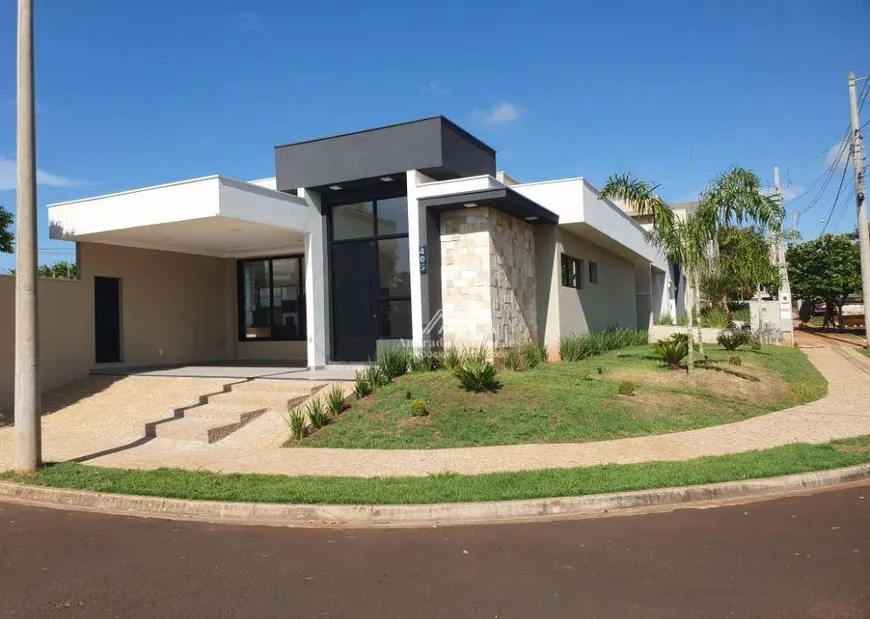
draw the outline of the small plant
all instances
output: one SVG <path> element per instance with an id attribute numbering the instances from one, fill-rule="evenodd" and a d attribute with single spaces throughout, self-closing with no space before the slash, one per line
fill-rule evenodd
<path id="1" fill-rule="evenodd" d="M 406 390 L 405 393 L 405 398 L 406 400 L 410 400 L 412 399 L 412 395 L 410 390 Z"/>
<path id="2" fill-rule="evenodd" d="M 291 437 L 296 440 L 300 440 L 305 437 L 307 430 L 305 413 L 299 408 L 294 408 L 285 419 L 290 429 Z"/>
<path id="3" fill-rule="evenodd" d="M 426 404 L 423 400 L 415 399 L 409 402 L 410 413 L 414 417 L 423 417 L 429 415 L 428 411 L 426 407 Z"/>
<path id="4" fill-rule="evenodd" d="M 586 358 L 603 354 L 608 351 L 637 346 L 646 345 L 648 341 L 648 333 L 644 331 L 614 328 L 603 331 L 581 335 L 577 334 L 572 334 L 565 337 L 560 341 L 560 356 L 563 361 L 579 361 Z"/>
<path id="5" fill-rule="evenodd" d="M 357 399 L 363 399 L 372 393 L 372 386 L 368 379 L 366 371 L 356 371 L 355 377 L 354 392 Z"/>
<path id="6" fill-rule="evenodd" d="M 390 346 L 382 349 L 377 356 L 377 365 L 382 375 L 389 381 L 404 375 L 408 372 L 410 359 L 414 354 L 408 347 L 401 345 L 396 346 Z"/>
<path id="7" fill-rule="evenodd" d="M 635 392 L 635 385 L 632 381 L 624 380 L 618 384 L 618 394 L 621 395 L 632 396 Z"/>
<path id="8" fill-rule="evenodd" d="M 711 308 L 701 313 L 701 327 L 724 329 L 728 328 L 730 321 L 726 312 L 717 308 Z"/>
<path id="9" fill-rule="evenodd" d="M 479 345 L 472 345 L 466 346 L 463 352 L 463 361 L 471 361 L 480 364 L 487 363 L 489 360 L 489 348 L 484 344 Z"/>
<path id="10" fill-rule="evenodd" d="M 336 383 L 332 383 L 325 393 L 326 403 L 326 407 L 333 416 L 337 416 L 345 410 L 345 398 L 341 384 Z"/>
<path id="11" fill-rule="evenodd" d="M 410 371 L 416 373 L 434 371 L 438 369 L 440 360 L 438 355 L 429 348 L 425 348 L 412 353 L 409 357 L 408 367 Z"/>
<path id="12" fill-rule="evenodd" d="M 513 371 L 520 371 L 522 368 L 522 354 L 519 346 L 514 345 L 506 349 L 504 355 L 504 364 L 506 369 Z"/>
<path id="13" fill-rule="evenodd" d="M 745 331 L 740 330 L 736 331 L 724 332 L 718 336 L 717 341 L 726 351 L 736 351 L 739 347 L 749 343 L 752 338 L 750 334 Z"/>
<path id="14" fill-rule="evenodd" d="M 481 392 L 486 391 L 496 391 L 500 386 L 497 376 L 498 372 L 491 362 L 485 361 L 482 362 L 478 359 L 469 359 L 464 362 L 453 371 L 454 375 L 459 379 L 461 387 L 467 391 Z"/>
<path id="15" fill-rule="evenodd" d="M 674 326 L 674 321 L 670 314 L 661 314 L 658 319 L 658 324 L 661 326 Z"/>
<path id="16" fill-rule="evenodd" d="M 447 346 L 442 353 L 442 362 L 444 367 L 449 370 L 453 371 L 462 364 L 464 359 L 462 350 L 456 346 Z"/>
<path id="17" fill-rule="evenodd" d="M 598 365 L 596 369 L 598 375 L 603 375 L 604 371 L 602 366 Z"/>
<path id="18" fill-rule="evenodd" d="M 327 417 L 323 401 L 320 398 L 316 397 L 310 400 L 307 405 L 307 414 L 313 428 L 319 429 L 328 424 L 328 417 Z"/>
<path id="19" fill-rule="evenodd" d="M 547 361 L 547 355 L 546 348 L 536 343 L 531 341 L 522 345 L 521 349 L 524 362 L 526 367 L 531 369 Z"/>
<path id="20" fill-rule="evenodd" d="M 677 317 L 677 319 L 676 324 L 683 327 L 688 326 L 688 317 L 686 314 L 682 314 Z"/>
<path id="21" fill-rule="evenodd" d="M 667 365 L 668 369 L 675 370 L 679 369 L 681 361 L 688 355 L 688 349 L 687 338 L 681 338 L 674 337 L 664 340 L 659 340 L 653 347 L 654 354 L 662 360 Z M 686 334 L 676 334 L 680 336 Z"/>
<path id="22" fill-rule="evenodd" d="M 761 341 L 757 337 L 753 337 L 751 340 L 750 345 L 750 349 L 754 352 L 760 352 L 762 348 Z"/>
<path id="23" fill-rule="evenodd" d="M 375 364 L 370 364 L 365 371 L 365 375 L 368 382 L 372 389 L 382 387 L 389 383 L 389 379 L 383 374 L 380 367 Z"/>
<path id="24" fill-rule="evenodd" d="M 733 355 L 729 357 L 729 364 L 733 366 L 742 366 L 742 358 L 737 355 Z"/>

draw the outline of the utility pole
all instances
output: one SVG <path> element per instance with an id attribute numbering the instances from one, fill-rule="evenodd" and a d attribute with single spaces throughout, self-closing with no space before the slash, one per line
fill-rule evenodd
<path id="1" fill-rule="evenodd" d="M 791 296 L 786 259 L 784 232 L 784 220 L 779 232 L 774 238 L 774 248 L 780 281 L 778 296 L 780 313 L 779 320 L 784 344 L 794 347 L 794 331 L 792 311 L 793 301 Z M 776 200 L 782 209 L 784 201 L 781 190 L 779 168 L 774 167 L 774 185 Z M 783 220 L 786 215 L 783 208 Z M 759 303 L 759 314 L 761 309 Z"/>
<path id="2" fill-rule="evenodd" d="M 17 206 L 15 349 L 14 412 L 18 451 L 17 471 L 25 473 L 35 472 L 41 462 L 41 443 L 40 394 L 38 376 L 37 228 L 36 205 L 35 122 L 33 18 L 33 0 L 19 0 L 18 8 L 17 51 Z"/>
<path id="3" fill-rule="evenodd" d="M 856 79 L 854 73 L 850 72 L 848 76 L 848 83 L 850 103 L 852 138 L 852 154 L 856 191 L 856 200 L 858 212 L 858 230 L 860 250 L 862 281 L 862 293 L 864 305 L 865 341 L 864 347 L 868 348 L 868 331 L 867 324 L 870 320 L 870 230 L 868 224 L 865 195 L 862 144 L 857 96 L 856 91 Z"/>

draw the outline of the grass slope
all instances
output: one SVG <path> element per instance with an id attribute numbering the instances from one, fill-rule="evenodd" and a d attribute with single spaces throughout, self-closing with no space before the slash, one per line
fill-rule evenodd
<path id="1" fill-rule="evenodd" d="M 361 401 L 354 401 L 341 417 L 296 444 L 308 447 L 418 449 L 529 443 L 584 442 L 681 431 L 737 421 L 822 397 L 827 389 L 826 381 L 799 350 L 772 346 L 759 353 L 740 351 L 744 367 L 729 366 L 727 360 L 733 353 L 708 345 L 709 368 L 698 370 L 699 386 L 690 389 L 681 374 L 668 373 L 652 355 L 648 346 L 613 351 L 584 361 L 546 364 L 525 372 L 500 372 L 502 387 L 497 393 L 466 393 L 457 386 L 457 380 L 447 371 L 406 375 Z M 708 381 L 729 381 L 749 390 L 767 387 L 763 382 L 776 383 L 778 394 L 774 399 L 737 397 L 727 388 L 714 392 L 701 388 Z M 621 374 L 657 379 L 638 383 L 635 396 L 620 396 L 616 393 Z M 431 415 L 426 418 L 412 418 L 409 412 L 409 397 L 424 400 Z"/>
<path id="2" fill-rule="evenodd" d="M 465 476 L 443 474 L 420 478 L 355 478 L 299 477 L 245 474 L 229 474 L 171 469 L 148 471 L 98 468 L 72 463 L 65 463 L 44 467 L 34 476 L 17 476 L 11 473 L 0 474 L 0 479 L 36 485 L 115 493 L 186 499 L 222 501 L 316 504 L 422 504 L 449 502 L 490 501 L 572 496 L 711 483 L 766 477 L 836 468 L 870 462 L 870 435 L 818 445 L 796 444 L 760 451 L 677 462 L 662 462 Z"/>

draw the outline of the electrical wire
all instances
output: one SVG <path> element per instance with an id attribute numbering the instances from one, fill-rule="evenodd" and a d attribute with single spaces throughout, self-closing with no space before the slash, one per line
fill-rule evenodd
<path id="1" fill-rule="evenodd" d="M 824 225 L 819 235 L 820 236 L 825 233 L 830 223 L 835 209 L 839 200 L 841 194 L 848 169 L 848 166 L 844 166 L 840 181 L 835 198 L 827 217 Z"/>

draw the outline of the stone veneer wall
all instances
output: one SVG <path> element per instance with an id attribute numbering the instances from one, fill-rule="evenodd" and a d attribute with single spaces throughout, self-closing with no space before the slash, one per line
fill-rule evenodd
<path id="1" fill-rule="evenodd" d="M 486 207 L 445 212 L 441 216 L 441 273 L 444 340 L 446 344 L 484 344 L 493 349 L 537 339 L 534 233 L 530 224 Z"/>

